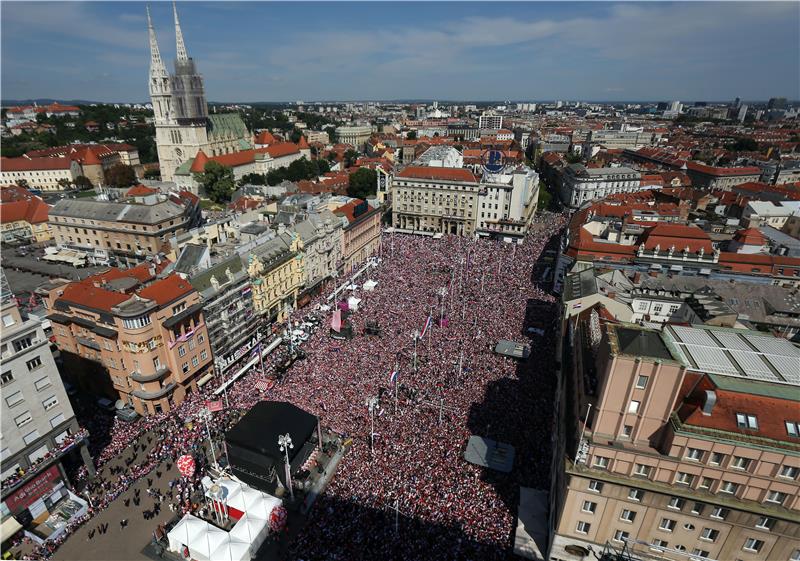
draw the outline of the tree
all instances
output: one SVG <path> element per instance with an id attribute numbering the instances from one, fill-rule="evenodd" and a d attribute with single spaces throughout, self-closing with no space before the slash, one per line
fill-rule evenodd
<path id="1" fill-rule="evenodd" d="M 219 203 L 230 201 L 234 188 L 234 177 L 232 168 L 220 164 L 214 161 L 210 161 L 205 164 L 203 173 L 194 174 L 195 180 L 200 183 L 206 195 L 214 202 Z"/>
<path id="2" fill-rule="evenodd" d="M 290 163 L 288 167 L 287 173 L 289 181 L 299 181 L 308 178 L 308 171 L 306 165 L 307 161 L 305 158 L 301 158 Z"/>
<path id="3" fill-rule="evenodd" d="M 349 185 L 347 189 L 347 194 L 352 197 L 365 199 L 376 194 L 377 190 L 377 172 L 371 169 L 362 167 L 349 176 Z"/>
<path id="4" fill-rule="evenodd" d="M 326 131 L 328 135 L 330 143 L 334 144 L 336 141 L 336 136 L 335 129 L 333 128 L 327 128 Z"/>
<path id="5" fill-rule="evenodd" d="M 407 133 L 406 138 L 410 140 L 414 140 L 417 139 L 417 132 L 414 130 L 412 130 Z"/>
<path id="6" fill-rule="evenodd" d="M 149 179 L 160 180 L 161 175 L 159 169 L 147 169 L 144 173 L 144 177 L 145 179 Z"/>
<path id="7" fill-rule="evenodd" d="M 329 172 L 330 170 L 330 165 L 328 161 L 324 159 L 317 159 L 315 161 L 318 167 L 319 175 L 324 175 L 324 174 Z"/>
<path id="8" fill-rule="evenodd" d="M 64 178 L 62 178 L 57 181 L 57 183 L 62 190 L 68 190 L 72 186 L 72 182 L 68 179 Z"/>
<path id="9" fill-rule="evenodd" d="M 294 143 L 299 143 L 302 134 L 299 129 L 295 129 L 291 132 L 290 137 L 290 141 Z"/>
<path id="10" fill-rule="evenodd" d="M 266 185 L 266 178 L 264 175 L 256 173 L 250 173 L 243 176 L 239 181 L 239 185 L 242 186 L 247 184 L 256 185 Z"/>
<path id="11" fill-rule="evenodd" d="M 116 164 L 106 172 L 106 183 L 113 187 L 122 188 L 133 185 L 136 181 L 136 175 L 134 169 L 130 166 L 123 164 Z"/>
<path id="12" fill-rule="evenodd" d="M 90 179 L 83 175 L 78 175 L 73 182 L 73 184 L 77 189 L 82 190 L 87 190 L 92 188 L 93 186 Z"/>
<path id="13" fill-rule="evenodd" d="M 736 151 L 758 151 L 758 143 L 754 139 L 750 138 L 738 138 L 736 142 L 731 145 L 730 149 Z"/>
<path id="14" fill-rule="evenodd" d="M 574 163 L 580 163 L 582 159 L 580 154 L 575 153 L 573 152 L 569 152 L 566 157 L 566 161 L 571 164 Z"/>
<path id="15" fill-rule="evenodd" d="M 358 157 L 358 153 L 353 149 L 349 149 L 345 152 L 344 157 L 345 167 L 350 167 L 354 165 Z"/>
<path id="16" fill-rule="evenodd" d="M 539 210 L 545 210 L 549 209 L 552 202 L 552 195 L 547 190 L 540 186 L 538 201 L 537 205 Z"/>

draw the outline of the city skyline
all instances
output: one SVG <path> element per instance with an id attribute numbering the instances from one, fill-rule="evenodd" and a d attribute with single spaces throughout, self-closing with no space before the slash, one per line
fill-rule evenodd
<path id="1" fill-rule="evenodd" d="M 426 4 L 422 15 L 419 4 L 317 3 L 185 3 L 177 4 L 188 50 L 206 79 L 208 99 L 220 102 L 282 102 L 296 100 L 398 100 L 402 99 L 627 101 L 765 99 L 776 96 L 800 98 L 800 51 L 784 47 L 800 43 L 800 5 L 793 3 L 726 3 L 724 11 L 716 3 L 638 4 L 598 3 L 557 5 L 552 3 L 444 3 Z M 144 3 L 4 3 L 2 23 L 3 99 L 83 99 L 101 102 L 142 102 L 148 99 L 145 79 L 149 61 Z M 163 57 L 171 68 L 175 50 L 171 4 L 161 2 L 150 5 Z M 208 31 L 209 20 L 215 21 L 213 34 Z"/>

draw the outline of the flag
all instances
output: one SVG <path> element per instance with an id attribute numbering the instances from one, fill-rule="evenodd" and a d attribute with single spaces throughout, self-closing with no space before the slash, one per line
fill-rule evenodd
<path id="1" fill-rule="evenodd" d="M 218 401 L 207 401 L 206 400 L 205 405 L 208 410 L 212 412 L 215 412 L 223 410 L 223 405 L 221 400 L 216 400 Z"/>
<path id="2" fill-rule="evenodd" d="M 398 376 L 398 372 L 399 371 L 395 370 L 391 372 L 389 380 L 390 384 L 395 383 L 397 382 Z"/>
<path id="3" fill-rule="evenodd" d="M 341 309 L 338 309 L 334 312 L 331 323 L 331 328 L 338 333 L 341 331 L 342 324 L 341 313 Z"/>
<path id="4" fill-rule="evenodd" d="M 430 314 L 426 320 L 424 327 L 420 336 L 421 338 L 424 337 L 432 322 L 432 318 Z"/>

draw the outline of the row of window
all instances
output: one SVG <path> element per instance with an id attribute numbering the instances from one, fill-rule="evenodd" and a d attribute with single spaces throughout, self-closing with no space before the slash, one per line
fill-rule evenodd
<path id="1" fill-rule="evenodd" d="M 18 428 L 20 428 L 32 421 L 32 416 L 30 411 L 25 411 L 15 417 L 15 423 Z M 42 405 L 45 410 L 49 410 L 58 405 L 58 399 L 53 395 L 42 401 Z"/>
<path id="2" fill-rule="evenodd" d="M 737 470 L 748 471 L 753 463 L 752 459 L 734 455 L 727 463 L 728 468 Z M 791 479 L 795 479 L 800 472 L 800 468 L 794 466 L 784 465 L 779 468 L 778 476 Z M 708 457 L 708 461 L 709 465 L 724 467 L 728 455 L 718 452 L 711 452 Z M 686 449 L 685 458 L 693 461 L 702 462 L 707 451 L 690 447 Z M 787 432 L 791 430 L 796 430 L 798 424 L 787 421 Z"/>

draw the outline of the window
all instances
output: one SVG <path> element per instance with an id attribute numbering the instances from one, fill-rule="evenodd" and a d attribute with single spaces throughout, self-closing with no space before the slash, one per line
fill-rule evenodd
<path id="1" fill-rule="evenodd" d="M 205 361 L 207 358 L 207 352 L 204 350 L 203 350 L 200 355 L 200 359 Z"/>
<path id="2" fill-rule="evenodd" d="M 775 519 L 761 516 L 757 521 L 755 527 L 761 529 L 768 530 L 772 530 L 775 524 Z"/>
<path id="3" fill-rule="evenodd" d="M 653 313 L 657 315 L 658 314 L 660 314 L 663 308 L 663 304 L 659 303 L 653 306 Z"/>
<path id="4" fill-rule="evenodd" d="M 0 380 L 2 383 L 4 385 L 14 380 L 14 377 L 11 371 L 7 371 L 9 372 L 5 372 L 0 375 Z"/>
<path id="5" fill-rule="evenodd" d="M 193 339 L 191 340 L 190 340 L 188 345 L 189 349 L 190 350 L 194 350 L 196 346 L 196 343 L 194 339 Z"/>
<path id="6" fill-rule="evenodd" d="M 796 437 L 800 436 L 800 422 L 786 421 L 785 422 L 786 429 L 789 436 Z"/>
<path id="7" fill-rule="evenodd" d="M 763 547 L 764 543 L 763 541 L 758 539 L 752 538 L 747 538 L 743 547 L 743 550 L 748 551 L 755 552 L 759 552 L 762 547 Z"/>
<path id="8" fill-rule="evenodd" d="M 619 542 L 623 542 L 628 540 L 629 538 L 629 532 L 620 530 L 617 530 L 613 538 L 613 541 Z"/>
<path id="9" fill-rule="evenodd" d="M 39 379 L 39 380 L 35 381 L 35 388 L 38 392 L 45 388 L 51 385 L 50 378 L 45 376 L 45 377 Z"/>
<path id="10" fill-rule="evenodd" d="M 628 509 L 623 509 L 620 516 L 620 520 L 631 523 L 635 521 L 636 516 L 636 512 L 632 511 Z"/>
<path id="11" fill-rule="evenodd" d="M 790 558 L 790 561 L 800 561 L 800 549 L 797 549 L 796 551 L 795 549 Z"/>
<path id="12" fill-rule="evenodd" d="M 187 362 L 184 362 L 182 365 L 182 372 L 184 373 L 188 373 L 189 369 L 189 366 Z"/>
<path id="13" fill-rule="evenodd" d="M 623 428 L 622 436 L 626 438 L 630 438 L 632 431 L 633 427 L 630 425 L 624 425 Z"/>
<path id="14" fill-rule="evenodd" d="M 38 430 L 34 430 L 23 437 L 23 441 L 24 441 L 26 445 L 28 445 L 34 442 L 40 436 Z"/>
<path id="15" fill-rule="evenodd" d="M 799 471 L 797 467 L 785 465 L 781 467 L 778 475 L 781 477 L 792 479 L 796 478 Z"/>
<path id="16" fill-rule="evenodd" d="M 32 417 L 29 411 L 25 411 L 25 412 L 15 418 L 15 423 L 17 427 L 21 427 L 32 421 Z"/>
<path id="17" fill-rule="evenodd" d="M 719 507 L 714 507 L 710 517 L 721 520 L 726 520 L 729 510 L 725 508 Z"/>
<path id="18" fill-rule="evenodd" d="M 582 510 L 581 508 L 582 511 L 588 513 L 593 514 L 595 513 L 597 504 L 595 502 L 589 501 L 583 501 Z"/>
<path id="19" fill-rule="evenodd" d="M 29 371 L 32 371 L 42 366 L 41 358 L 37 356 L 30 360 L 26 362 L 26 365 Z"/>
<path id="20" fill-rule="evenodd" d="M 659 525 L 659 529 L 663 531 L 672 532 L 676 525 L 676 521 L 671 519 L 666 518 L 662 518 L 662 519 Z"/>
<path id="21" fill-rule="evenodd" d="M 698 502 L 694 502 L 691 511 L 692 514 L 697 515 L 702 515 L 703 511 L 704 511 L 705 505 L 702 503 Z"/>
<path id="22" fill-rule="evenodd" d="M 184 302 L 177 305 L 172 308 L 172 312 L 173 314 L 177 314 L 184 310 L 186 306 L 185 302 Z"/>
<path id="23" fill-rule="evenodd" d="M 62 413 L 57 414 L 57 415 L 50 419 L 50 423 L 52 428 L 54 428 L 65 421 L 65 415 Z"/>
<path id="24" fill-rule="evenodd" d="M 609 458 L 600 456 L 595 456 L 594 461 L 593 467 L 599 468 L 602 469 L 607 469 L 609 464 Z"/>
<path id="25" fill-rule="evenodd" d="M 649 477 L 652 468 L 650 466 L 642 464 L 636 464 L 635 475 L 645 477 Z"/>
<path id="26" fill-rule="evenodd" d="M 686 485 L 691 485 L 694 479 L 694 475 L 683 472 L 677 472 L 675 483 L 679 484 Z"/>
<path id="27" fill-rule="evenodd" d="M 746 429 L 757 430 L 758 426 L 757 419 L 755 415 L 741 413 L 737 413 L 736 416 L 737 424 L 738 428 L 742 429 Z"/>
<path id="28" fill-rule="evenodd" d="M 123 322 L 125 329 L 139 329 L 148 325 L 151 323 L 151 319 L 149 315 L 144 315 L 133 318 L 125 319 L 124 318 Z M 130 249 L 130 246 L 127 247 Z"/>
<path id="29" fill-rule="evenodd" d="M 16 323 L 13 316 L 10 314 L 4 314 L 2 317 L 3 326 L 6 327 L 12 326 Z"/>
<path id="30" fill-rule="evenodd" d="M 709 461 L 710 464 L 716 465 L 720 465 L 724 462 L 726 455 L 718 452 L 712 452 L 711 457 Z"/>
<path id="31" fill-rule="evenodd" d="M 685 500 L 681 498 L 673 497 L 672 497 L 669 502 L 668 504 L 668 508 L 679 510 L 681 510 L 685 504 Z"/>
<path id="32" fill-rule="evenodd" d="M 668 547 L 668 542 L 664 540 L 658 539 L 654 539 L 651 545 L 651 549 L 653 549 L 657 551 L 660 551 Z"/>
<path id="33" fill-rule="evenodd" d="M 631 500 L 640 502 L 642 499 L 644 495 L 644 491 L 643 491 L 639 489 L 631 489 L 629 490 L 628 499 Z"/>
<path id="34" fill-rule="evenodd" d="M 709 528 L 704 528 L 701 533 L 700 539 L 708 541 L 715 542 L 719 535 L 719 531 L 715 529 Z"/>
<path id="35" fill-rule="evenodd" d="M 583 521 L 579 521 L 577 525 L 576 530 L 577 533 L 586 534 L 590 531 L 591 524 Z"/>
<path id="36" fill-rule="evenodd" d="M 180 346 L 178 350 L 178 353 L 180 357 L 181 357 L 185 356 L 186 352 L 186 350 L 184 346 Z"/>
<path id="37" fill-rule="evenodd" d="M 776 504 L 783 504 L 786 498 L 787 494 L 782 492 L 776 491 L 768 491 L 765 501 Z"/>
<path id="38" fill-rule="evenodd" d="M 692 555 L 698 557 L 703 558 L 707 558 L 709 555 L 709 551 L 700 549 L 698 548 L 694 548 L 696 549 L 693 549 Z"/>
<path id="39" fill-rule="evenodd" d="M 688 448 L 686 454 L 686 459 L 696 461 L 701 461 L 703 454 L 703 450 L 694 448 Z"/>
<path id="40" fill-rule="evenodd" d="M 738 484 L 726 481 L 723 481 L 719 488 L 720 493 L 735 494 L 738 489 Z"/>
<path id="41" fill-rule="evenodd" d="M 23 401 L 22 391 L 17 391 L 5 397 L 8 406 L 13 406 Z"/>
<path id="42" fill-rule="evenodd" d="M 751 462 L 751 460 L 747 458 L 736 456 L 734 456 L 731 463 L 731 468 L 734 469 L 747 470 Z"/>
<path id="43" fill-rule="evenodd" d="M 203 334 L 201 334 L 197 336 L 198 344 L 202 344 L 205 340 L 205 338 Z"/>
<path id="44" fill-rule="evenodd" d="M 32 346 L 33 342 L 32 343 L 32 339 L 29 335 L 28 337 L 24 337 L 16 340 L 12 342 L 12 344 L 16 352 L 23 350 Z"/>
<path id="45" fill-rule="evenodd" d="M 639 389 L 646 389 L 649 379 L 649 377 L 644 375 L 639 375 L 637 379 L 636 388 Z"/>
<path id="46" fill-rule="evenodd" d="M 591 480 L 589 481 L 588 490 L 590 491 L 600 493 L 602 492 L 603 484 L 603 483 L 595 480 Z"/>
<path id="47" fill-rule="evenodd" d="M 638 413 L 640 406 L 640 402 L 638 401 L 633 400 L 629 403 L 628 412 L 629 413 L 634 414 Z"/>
<path id="48" fill-rule="evenodd" d="M 197 356 L 194 356 L 191 361 L 193 367 L 197 367 L 199 363 L 199 360 Z"/>
<path id="49" fill-rule="evenodd" d="M 57 405 L 58 403 L 58 399 L 53 395 L 42 401 L 42 404 L 45 410 L 47 410 L 51 409 Z"/>

